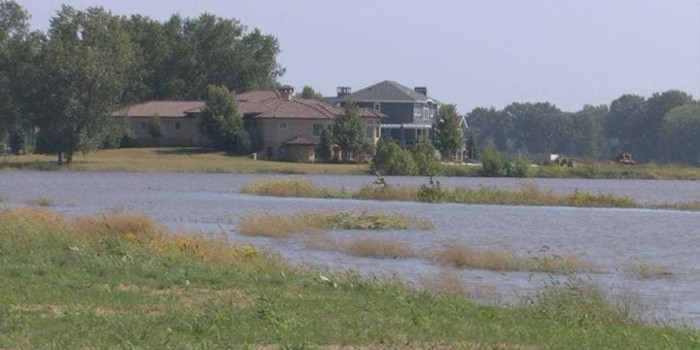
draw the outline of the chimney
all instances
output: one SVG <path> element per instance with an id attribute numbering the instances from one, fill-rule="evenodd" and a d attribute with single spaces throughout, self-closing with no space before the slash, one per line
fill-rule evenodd
<path id="1" fill-rule="evenodd" d="M 425 96 L 427 96 L 427 87 L 426 87 L 416 86 L 418 87 L 414 87 L 414 91 L 421 94 Z"/>
<path id="2" fill-rule="evenodd" d="M 346 86 L 341 86 L 337 87 L 337 97 L 340 98 L 347 95 L 351 94 L 351 88 Z"/>
<path id="3" fill-rule="evenodd" d="M 290 101 L 292 100 L 294 93 L 294 89 L 292 86 L 288 85 L 284 85 L 279 88 L 279 92 L 282 98 L 286 99 Z"/>

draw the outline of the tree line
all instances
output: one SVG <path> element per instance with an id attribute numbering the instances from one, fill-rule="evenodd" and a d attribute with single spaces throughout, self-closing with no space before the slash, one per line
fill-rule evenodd
<path id="1" fill-rule="evenodd" d="M 251 31 L 237 20 L 222 18 L 206 13 L 196 18 L 183 18 L 175 13 L 167 21 L 161 22 L 140 15 L 118 16 L 98 6 L 80 10 L 64 5 L 51 20 L 48 31 L 30 31 L 28 22 L 30 15 L 18 2 L 2 0 L 0 4 L 0 138 L 9 135 L 10 146 L 15 150 L 22 149 L 26 132 L 38 129 L 35 152 L 58 155 L 59 162 L 70 162 L 74 153 L 98 148 L 110 134 L 109 115 L 119 107 L 151 99 L 207 99 L 212 85 L 238 92 L 275 87 L 284 70 L 277 62 L 279 45 L 276 37 L 264 34 L 256 29 Z"/>
<path id="2" fill-rule="evenodd" d="M 564 112 L 551 103 L 513 103 L 502 109 L 476 107 L 467 116 L 469 130 L 466 140 L 477 150 L 489 145 L 500 151 L 529 156 L 553 153 L 576 157 L 588 157 L 594 159 L 611 159 L 622 152 L 631 153 L 639 162 L 675 162 L 700 165 L 700 104 L 689 94 L 675 89 L 654 94 L 647 98 L 638 95 L 626 94 L 614 100 L 608 105 L 593 106 L 587 105 L 577 112 Z"/>

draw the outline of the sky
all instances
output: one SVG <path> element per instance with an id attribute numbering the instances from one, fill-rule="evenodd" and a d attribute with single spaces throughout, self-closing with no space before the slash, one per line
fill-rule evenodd
<path id="1" fill-rule="evenodd" d="M 465 113 L 476 107 L 504 107 L 513 102 L 550 102 L 567 111 L 577 111 L 587 104 L 606 104 L 626 93 L 646 96 L 671 89 L 683 90 L 700 99 L 700 0 L 502 0 L 498 1 L 446 0 L 423 1 L 409 0 L 248 0 L 138 0 L 17 0 L 32 16 L 32 29 L 47 30 L 50 20 L 63 3 L 81 9 L 99 5 L 119 15 L 141 14 L 163 22 L 176 12 L 185 17 L 196 17 L 205 11 L 221 17 L 239 19 L 241 23 L 278 37 L 281 49 L 277 61 L 287 70 L 279 82 L 294 86 L 299 92 L 305 84 L 326 95 L 335 95 L 337 86 L 350 86 L 355 91 L 384 80 L 393 80 L 409 87 L 426 86 L 430 96 L 443 102 L 456 104 L 460 112 Z"/>

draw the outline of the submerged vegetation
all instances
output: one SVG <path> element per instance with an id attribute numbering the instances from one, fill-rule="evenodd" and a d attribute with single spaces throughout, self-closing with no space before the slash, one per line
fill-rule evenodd
<path id="1" fill-rule="evenodd" d="M 462 244 L 452 244 L 439 251 L 431 258 L 439 263 L 460 268 L 472 268 L 494 270 L 512 270 L 535 271 L 557 273 L 592 272 L 596 270 L 595 266 L 574 255 L 548 255 L 524 257 L 503 249 L 495 249 L 478 251 Z"/>
<path id="2" fill-rule="evenodd" d="M 0 348 L 228 348 L 232 347 L 276 349 L 329 348 L 374 348 L 565 349 L 688 349 L 698 347 L 700 335 L 695 329 L 644 326 L 598 288 L 580 280 L 545 287 L 515 307 L 478 305 L 461 294 L 418 291 L 401 282 L 362 278 L 355 274 L 339 274 L 296 268 L 253 248 L 233 245 L 222 238 L 207 238 L 199 235 L 169 233 L 159 224 L 140 214 L 100 215 L 68 220 L 53 212 L 24 208 L 0 211 L 0 279 Z"/>
<path id="3" fill-rule="evenodd" d="M 405 229 L 413 228 L 424 229 L 432 228 L 432 224 L 429 220 L 422 218 L 408 218 L 402 213 L 389 213 L 381 211 L 366 211 L 358 213 L 346 211 L 319 210 L 321 211 L 306 211 L 284 214 L 258 213 L 250 213 L 242 219 L 238 226 L 238 232 L 245 235 L 276 237 L 288 237 L 294 234 L 318 230 L 372 230 Z"/>
<path id="4" fill-rule="evenodd" d="M 472 188 L 466 187 L 444 188 L 431 179 L 429 183 L 418 187 L 394 186 L 383 183 L 367 185 L 356 191 L 338 190 L 315 186 L 311 181 L 296 179 L 290 180 L 270 180 L 258 181 L 242 188 L 241 192 L 253 195 L 350 199 L 436 202 L 474 204 L 513 205 L 558 206 L 594 207 L 639 208 L 674 209 L 679 210 L 700 210 L 700 203 L 696 202 L 664 203 L 642 204 L 628 197 L 620 197 L 605 193 L 593 193 L 577 190 L 569 194 L 557 194 L 551 191 L 546 191 L 533 184 L 524 184 L 518 189 L 511 190 L 492 187 L 484 187 Z"/>

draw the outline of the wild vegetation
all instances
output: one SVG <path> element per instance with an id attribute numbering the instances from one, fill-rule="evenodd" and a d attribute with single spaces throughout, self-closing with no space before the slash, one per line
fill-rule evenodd
<path id="1" fill-rule="evenodd" d="M 495 270 L 506 270 L 515 271 L 519 270 L 528 271 L 537 271 L 555 273 L 596 272 L 596 267 L 592 264 L 583 260 L 575 255 L 554 255 L 520 256 L 510 251 L 502 249 L 476 250 L 463 244 L 450 244 L 430 257 L 437 262 L 446 265 L 450 265 L 459 268 L 465 268 Z"/>
<path id="2" fill-rule="evenodd" d="M 362 278 L 356 275 L 295 268 L 254 248 L 232 245 L 224 239 L 166 233 L 162 226 L 141 215 L 91 216 L 69 221 L 54 213 L 32 209 L 7 209 L 0 212 L 0 278 L 0 347 L 5 348 L 223 348 L 237 347 L 250 348 L 438 348 L 609 349 L 689 349 L 698 347 L 700 335 L 695 329 L 645 326 L 630 316 L 629 309 L 617 304 L 598 288 L 579 280 L 547 286 L 515 307 L 478 305 L 461 294 L 418 291 L 398 281 Z"/>
<path id="3" fill-rule="evenodd" d="M 477 188 L 462 187 L 446 188 L 441 187 L 438 181 L 432 181 L 419 187 L 397 186 L 382 184 L 365 185 L 357 191 L 339 190 L 316 186 L 312 182 L 298 179 L 290 180 L 265 180 L 255 182 L 242 188 L 240 192 L 256 195 L 294 197 L 306 197 L 348 199 L 414 201 L 443 203 L 509 205 L 560 206 L 587 207 L 647 208 L 662 209 L 687 210 L 698 210 L 698 202 L 662 203 L 639 203 L 629 197 L 619 197 L 611 194 L 601 193 L 594 194 L 586 191 L 576 190 L 569 194 L 557 194 L 551 191 L 542 190 L 534 184 L 524 184 L 518 189 L 513 190 L 482 186 Z"/>
<path id="4" fill-rule="evenodd" d="M 372 230 L 405 229 L 413 228 L 424 229 L 432 228 L 432 224 L 429 220 L 417 217 L 409 218 L 400 213 L 389 213 L 381 211 L 365 211 L 358 213 L 347 211 L 338 211 L 322 210 L 320 211 L 306 211 L 283 214 L 259 213 L 250 213 L 243 218 L 238 226 L 237 232 L 245 235 L 279 237 L 288 237 L 294 234 L 319 230 Z"/>

